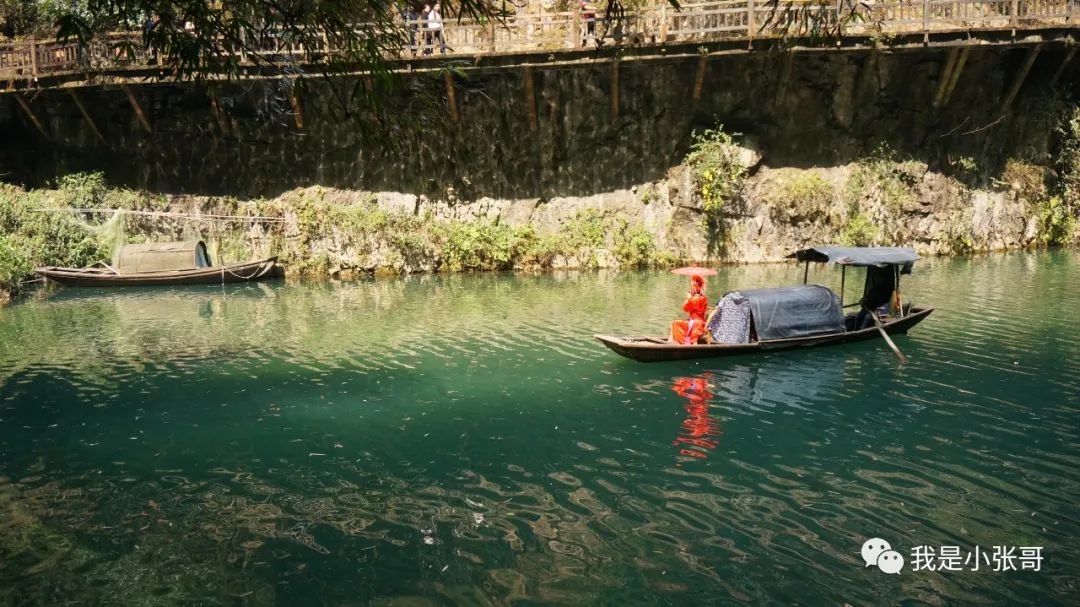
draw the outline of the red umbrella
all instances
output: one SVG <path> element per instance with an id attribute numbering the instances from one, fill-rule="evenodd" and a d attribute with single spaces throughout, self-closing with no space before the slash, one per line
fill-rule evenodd
<path id="1" fill-rule="evenodd" d="M 671 270 L 671 273 L 679 275 L 690 276 L 694 275 L 705 276 L 712 276 L 717 275 L 717 271 L 709 268 L 693 266 L 688 267 L 682 267 Z"/>

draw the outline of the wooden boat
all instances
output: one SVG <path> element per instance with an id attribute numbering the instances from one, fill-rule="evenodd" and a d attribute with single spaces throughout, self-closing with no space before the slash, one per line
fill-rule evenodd
<path id="1" fill-rule="evenodd" d="M 212 265 L 203 242 L 152 243 L 122 246 L 116 268 L 102 264 L 101 267 L 77 268 L 49 267 L 37 268 L 35 272 L 50 281 L 66 286 L 98 287 L 216 284 L 253 281 L 280 275 L 276 257 L 220 266 Z"/>
<path id="2" fill-rule="evenodd" d="M 618 354 L 642 362 L 661 362 L 757 353 L 800 347 L 847 343 L 880 338 L 876 327 L 872 326 L 865 329 L 804 337 L 772 340 L 761 340 L 744 344 L 709 344 L 681 345 L 670 342 L 666 337 L 620 337 L 605 335 L 595 335 L 596 339 Z M 910 308 L 907 315 L 893 319 L 883 319 L 882 326 L 888 334 L 902 334 L 923 320 L 932 312 L 934 308 Z M 845 322 L 854 322 L 855 314 L 846 316 Z"/>
<path id="3" fill-rule="evenodd" d="M 873 279 L 895 277 L 888 288 L 897 297 L 900 273 L 910 273 L 911 265 L 918 257 L 912 249 L 896 248 L 817 247 L 798 251 L 789 256 L 802 261 L 839 264 L 843 270 L 840 297 L 827 288 L 819 285 L 766 289 L 745 290 L 735 293 L 749 304 L 751 337 L 739 343 L 717 343 L 677 344 L 665 337 L 594 335 L 598 340 L 614 352 L 640 362 L 662 362 L 758 353 L 792 348 L 847 343 L 880 338 L 882 334 L 903 334 L 930 315 L 934 308 L 899 304 L 891 316 L 867 309 L 862 313 L 843 315 L 844 307 L 862 306 L 861 302 L 847 306 L 843 306 L 843 286 L 847 266 L 876 268 L 868 271 L 863 301 L 872 287 Z M 855 326 L 858 321 L 873 318 L 874 324 L 862 327 Z"/>
<path id="4" fill-rule="evenodd" d="M 221 266 L 191 269 L 141 272 L 124 274 L 110 268 L 71 268 L 49 267 L 39 268 L 34 271 L 49 281 L 65 286 L 88 287 L 184 285 L 234 283 L 258 280 L 279 275 L 276 256 L 265 259 Z"/>

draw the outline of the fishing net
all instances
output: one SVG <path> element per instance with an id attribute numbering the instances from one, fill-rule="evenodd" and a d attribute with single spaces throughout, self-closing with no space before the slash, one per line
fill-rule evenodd
<path id="1" fill-rule="evenodd" d="M 258 216 L 235 206 L 222 208 L 197 200 L 185 207 L 183 202 L 166 210 L 150 210 L 103 208 L 55 209 L 65 211 L 61 224 L 75 227 L 72 231 L 87 234 L 86 243 L 93 241 L 92 251 L 78 259 L 79 266 L 103 262 L 117 268 L 122 248 L 126 245 L 148 242 L 204 242 L 214 265 L 252 260 L 257 256 L 268 257 L 273 246 L 274 229 L 268 226 L 285 224 L 286 218 L 279 216 Z"/>
<path id="2" fill-rule="evenodd" d="M 134 215 L 123 210 L 96 212 L 84 215 L 72 214 L 71 219 L 77 226 L 97 239 L 103 251 L 104 257 L 99 261 L 107 261 L 111 267 L 118 267 L 121 248 L 125 245 L 147 239 L 147 235 L 153 235 L 149 240 L 180 241 L 203 241 L 207 243 L 212 259 L 217 260 L 223 251 L 222 240 L 230 235 L 228 230 L 222 230 L 216 222 L 194 221 L 195 218 L 163 216 L 144 216 Z M 103 221 L 94 221 L 104 213 L 108 213 L 108 218 Z"/>
<path id="3" fill-rule="evenodd" d="M 115 267 L 117 264 L 121 247 L 125 244 L 126 236 L 127 214 L 122 211 L 115 211 L 104 221 L 100 223 L 92 223 L 84 219 L 78 214 L 71 214 L 71 220 L 82 229 L 97 238 L 108 256 L 109 264 Z"/>

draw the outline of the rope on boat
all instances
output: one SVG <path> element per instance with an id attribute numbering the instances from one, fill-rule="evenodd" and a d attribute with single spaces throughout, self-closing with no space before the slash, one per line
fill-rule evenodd
<path id="1" fill-rule="evenodd" d="M 149 211 L 102 208 L 39 207 L 31 210 L 38 212 L 60 212 L 83 213 L 118 213 L 147 216 L 209 221 L 231 220 L 244 221 L 255 221 L 271 223 L 286 223 L 288 219 L 281 217 L 234 215 L 210 214 L 197 214 L 160 211 Z"/>
<path id="2" fill-rule="evenodd" d="M 95 268 L 99 266 L 108 270 L 114 274 L 118 275 L 122 274 L 118 270 L 106 262 L 102 261 L 97 261 L 88 268 Z"/>
<path id="3" fill-rule="evenodd" d="M 247 281 L 265 274 L 272 268 L 273 264 L 269 263 L 264 263 L 254 269 L 251 274 L 247 276 L 243 276 L 234 272 L 226 266 L 221 266 L 222 285 L 225 283 L 225 273 L 227 272 L 234 277 Z"/>

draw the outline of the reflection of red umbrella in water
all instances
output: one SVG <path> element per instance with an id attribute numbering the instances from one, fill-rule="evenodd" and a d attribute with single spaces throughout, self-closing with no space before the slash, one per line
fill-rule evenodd
<path id="1" fill-rule="evenodd" d="M 709 417 L 709 401 L 715 395 L 708 390 L 707 377 L 687 377 L 677 378 L 671 389 L 688 401 L 684 408 L 689 416 L 682 422 L 682 433 L 672 444 L 680 446 L 680 455 L 702 459 L 707 457 L 706 451 L 714 449 L 718 443 L 712 438 L 720 433 L 719 425 Z"/>
<path id="2" fill-rule="evenodd" d="M 717 275 L 717 271 L 709 268 L 694 266 L 689 266 L 687 267 L 682 267 L 671 270 L 671 273 L 679 275 L 690 276 L 696 275 L 703 276 L 712 276 Z"/>

